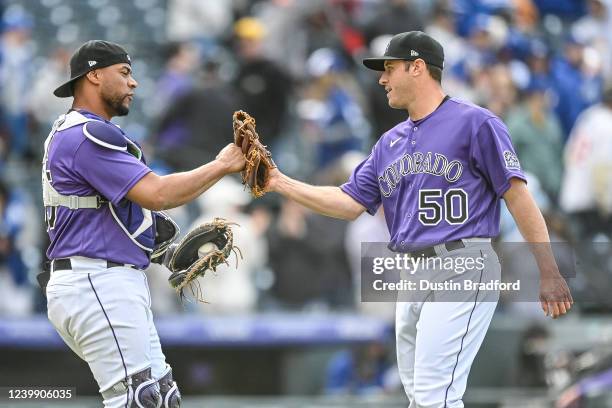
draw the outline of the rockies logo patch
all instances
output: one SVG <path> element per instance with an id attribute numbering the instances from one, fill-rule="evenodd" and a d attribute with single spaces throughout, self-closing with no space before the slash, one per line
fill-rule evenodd
<path id="1" fill-rule="evenodd" d="M 511 169 L 520 170 L 521 168 L 520 163 L 515 153 L 507 150 L 503 153 L 504 157 L 505 165 L 507 169 Z"/>

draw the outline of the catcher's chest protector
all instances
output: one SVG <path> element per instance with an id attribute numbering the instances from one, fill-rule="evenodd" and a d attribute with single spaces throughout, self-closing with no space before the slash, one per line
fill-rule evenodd
<path id="1" fill-rule="evenodd" d="M 61 143 L 61 132 L 76 126 L 81 126 L 83 135 L 91 141 L 105 148 L 124 151 L 128 152 L 144 163 L 145 161 L 140 149 L 137 145 L 124 135 L 123 131 L 116 125 L 87 117 L 76 111 L 71 112 L 58 118 L 44 144 L 44 154 L 42 168 L 42 179 L 43 197 L 47 218 L 60 206 L 73 210 L 92 208 L 103 210 L 107 207 L 113 218 L 134 244 L 148 252 L 153 251 L 155 236 L 155 225 L 153 213 L 126 199 L 122 200 L 118 205 L 114 205 L 99 195 L 82 197 L 63 195 L 53 187 L 53 177 L 49 160 L 49 148 L 54 138 L 59 138 L 55 143 Z"/>

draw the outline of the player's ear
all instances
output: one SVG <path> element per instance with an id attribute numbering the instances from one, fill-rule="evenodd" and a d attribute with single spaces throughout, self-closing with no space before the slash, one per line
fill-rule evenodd
<path id="1" fill-rule="evenodd" d="M 86 74 L 87 80 L 88 80 L 94 84 L 98 85 L 101 81 L 101 71 L 96 69 L 91 71 L 90 71 Z"/>
<path id="2" fill-rule="evenodd" d="M 413 73 L 416 75 L 421 75 L 426 69 L 426 65 L 424 61 L 425 60 L 419 59 L 414 60 L 412 66 L 413 64 Z"/>

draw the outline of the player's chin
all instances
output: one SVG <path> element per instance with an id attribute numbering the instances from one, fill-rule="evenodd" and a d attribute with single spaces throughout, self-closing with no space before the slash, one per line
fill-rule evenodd
<path id="1" fill-rule="evenodd" d="M 127 101 L 117 107 L 116 110 L 116 116 L 124 116 L 128 115 L 130 109 L 129 102 Z"/>
<path id="2" fill-rule="evenodd" d="M 118 110 L 116 115 L 114 116 L 124 116 L 128 115 L 129 111 L 129 108 L 127 107 L 122 107 L 122 108 Z"/>
<path id="3" fill-rule="evenodd" d="M 389 99 L 388 102 L 388 104 L 391 108 L 396 109 L 403 109 L 403 106 L 396 101 L 392 100 L 394 99 Z"/>

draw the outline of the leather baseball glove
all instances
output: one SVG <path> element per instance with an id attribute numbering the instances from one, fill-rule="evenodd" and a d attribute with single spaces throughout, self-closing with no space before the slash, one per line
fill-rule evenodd
<path id="1" fill-rule="evenodd" d="M 236 267 L 238 260 L 238 255 L 242 256 L 238 247 L 234 246 L 231 225 L 238 225 L 216 217 L 212 222 L 202 224 L 188 233 L 178 244 L 174 244 L 168 249 L 163 263 L 171 272 L 169 279 L 170 284 L 179 294 L 182 301 L 185 297 L 185 289 L 188 288 L 195 299 L 205 302 L 202 298 L 202 289 L 196 278 L 203 276 L 211 269 L 214 273 L 220 264 L 228 264 L 228 259 L 233 251 L 236 256 Z"/>
<path id="2" fill-rule="evenodd" d="M 253 197 L 262 197 L 265 193 L 264 189 L 268 181 L 270 169 L 277 168 L 267 147 L 261 143 L 255 128 L 255 119 L 247 113 L 243 111 L 236 111 L 233 115 L 234 142 L 241 148 L 246 160 L 245 169 L 241 172 L 242 178 L 242 183 L 248 187 Z"/>

